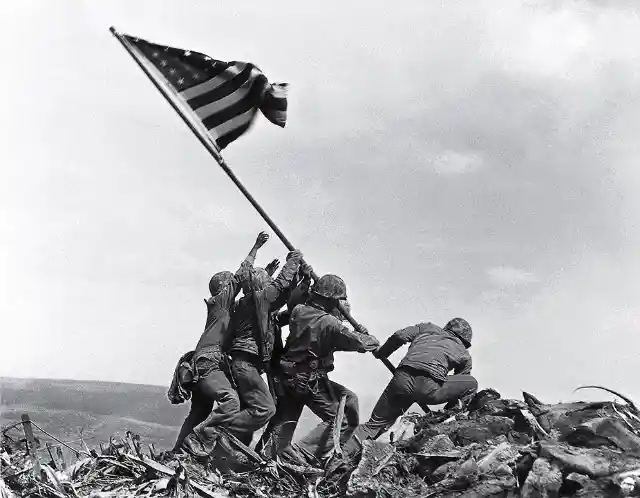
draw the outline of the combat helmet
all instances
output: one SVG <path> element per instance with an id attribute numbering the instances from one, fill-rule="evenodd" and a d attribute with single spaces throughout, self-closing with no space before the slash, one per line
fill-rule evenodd
<path id="1" fill-rule="evenodd" d="M 315 283 L 311 290 L 315 294 L 322 297 L 333 300 L 347 300 L 346 291 L 346 285 L 343 279 L 335 275 L 327 274 L 319 278 Z"/>
<path id="2" fill-rule="evenodd" d="M 471 346 L 472 336 L 472 329 L 469 323 L 465 320 L 461 318 L 454 318 L 445 325 L 444 330 L 449 331 L 461 340 L 465 347 L 469 348 Z"/>
<path id="3" fill-rule="evenodd" d="M 212 296 L 215 296 L 220 293 L 223 289 L 230 281 L 234 276 L 233 272 L 227 271 L 222 271 L 214 274 L 210 280 L 209 285 L 209 289 Z"/>

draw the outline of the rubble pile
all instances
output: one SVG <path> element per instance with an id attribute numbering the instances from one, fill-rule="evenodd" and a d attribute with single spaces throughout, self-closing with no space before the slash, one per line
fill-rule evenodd
<path id="1" fill-rule="evenodd" d="M 266 461 L 259 455 L 236 442 L 232 436 L 222 437 L 218 444 L 226 447 L 226 454 L 234 465 L 225 465 L 225 457 L 201 462 L 185 454 L 156 454 L 152 445 L 145 449 L 136 436 L 129 434 L 123 438 L 114 438 L 98 450 L 88 450 L 70 466 L 50 457 L 36 461 L 25 449 L 24 440 L 4 434 L 0 448 L 1 466 L 0 497 L 27 496 L 108 498 L 121 496 L 290 497 L 452 497 L 520 497 L 535 498 L 568 496 L 585 497 L 640 496 L 640 414 L 630 399 L 623 403 L 609 401 L 545 404 L 526 392 L 522 401 L 502 398 L 495 390 L 478 392 L 466 411 L 437 411 L 421 416 L 409 414 L 396 424 L 388 442 L 364 441 L 361 459 L 353 472 L 325 476 L 321 469 L 300 467 L 283 461 Z M 245 469 L 238 472 L 239 460 Z"/>

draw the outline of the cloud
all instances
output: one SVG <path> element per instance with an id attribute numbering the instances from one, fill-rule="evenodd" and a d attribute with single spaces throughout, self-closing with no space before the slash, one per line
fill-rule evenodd
<path id="1" fill-rule="evenodd" d="M 454 315 L 469 318 L 478 334 L 473 355 L 481 384 L 495 387 L 546 389 L 554 375 L 607 381 L 605 365 L 628 353 L 626 368 L 632 372 L 639 304 L 635 285 L 620 293 L 620 282 L 640 282 L 634 259 L 640 249 L 639 143 L 635 132 L 640 128 L 639 21 L 622 10 L 593 6 L 581 1 L 448 3 L 408 2 L 401 8 L 369 1 L 366 19 L 361 16 L 364 2 L 323 4 L 311 17 L 303 5 L 286 1 L 284 17 L 241 1 L 230 8 L 212 3 L 167 2 L 159 11 L 141 3 L 117 1 L 85 4 L 41 2 L 36 10 L 16 2 L 0 41 L 22 40 L 20 51 L 8 51 L 6 63 L 24 77 L 2 79 L 1 130 L 4 138 L 0 212 L 3 327 L 16 333 L 0 354 L 3 374 L 67 376 L 165 383 L 180 352 L 192 348 L 205 320 L 202 301 L 211 272 L 235 268 L 264 224 L 107 32 L 105 18 L 131 33 L 224 58 L 257 62 L 272 79 L 291 82 L 290 121 L 284 131 L 260 119 L 253 130 L 225 152 L 225 158 L 251 192 L 319 273 L 335 272 L 346 279 L 355 316 L 382 340 L 399 327 L 426 320 L 443 323 Z M 371 355 L 344 354 L 334 374 L 360 393 L 378 392 L 389 375 Z M 260 263 L 286 252 L 274 237 L 259 256 Z M 623 347 L 605 345 L 608 333 L 616 333 Z M 58 54 L 67 54 L 84 64 L 60 64 Z M 603 366 L 595 375 L 588 365 L 594 358 Z M 14 352 L 23 346 L 30 350 L 29 361 Z M 50 337 L 60 344 L 51 360 Z M 61 33 L 56 27 L 64 20 L 70 28 Z M 622 383 L 625 371 L 610 375 Z M 39 74 L 51 76 L 43 87 Z"/>
<path id="2" fill-rule="evenodd" d="M 538 282 L 539 278 L 533 273 L 521 269 L 503 266 L 489 268 L 486 272 L 491 283 L 494 285 L 501 287 L 524 285 Z"/>
<path id="3" fill-rule="evenodd" d="M 484 164 L 479 154 L 467 153 L 462 153 L 450 150 L 445 150 L 433 158 L 431 164 L 435 172 L 439 174 L 449 175 L 453 175 L 465 173 L 473 171 L 479 168 Z"/>

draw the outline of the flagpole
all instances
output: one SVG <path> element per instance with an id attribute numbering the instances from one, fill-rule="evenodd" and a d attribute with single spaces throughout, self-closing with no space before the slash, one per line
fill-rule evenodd
<path id="1" fill-rule="evenodd" d="M 166 87 L 158 81 L 154 75 L 139 57 L 129 42 L 113 27 L 109 28 L 113 36 L 118 40 L 140 68 L 169 103 L 224 171 L 283 243 L 290 252 L 296 249 L 293 245 L 273 221 L 256 200 L 244 186 L 226 163 L 219 150 L 211 138 L 196 126 L 176 102 L 173 95 Z M 363 327 L 354 319 L 346 308 L 338 300 L 338 308 L 341 313 L 357 331 L 361 331 Z M 379 358 L 391 372 L 395 374 L 395 368 L 387 358 Z M 311 276 L 315 281 L 319 278 L 313 271 Z"/>

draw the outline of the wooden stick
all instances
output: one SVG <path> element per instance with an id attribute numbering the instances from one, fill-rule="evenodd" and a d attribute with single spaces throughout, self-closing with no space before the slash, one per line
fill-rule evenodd
<path id="1" fill-rule="evenodd" d="M 56 447 L 56 452 L 60 462 L 61 462 L 62 468 L 63 469 L 65 469 L 67 466 L 62 448 L 59 446 Z"/>
<path id="2" fill-rule="evenodd" d="M 27 451 L 31 458 L 32 463 L 34 471 L 34 475 L 37 480 L 41 480 L 42 476 L 41 474 L 42 470 L 39 462 L 36 447 L 36 443 L 31 422 L 29 415 L 25 413 L 21 415 L 22 422 L 27 444 Z"/>
<path id="3" fill-rule="evenodd" d="M 110 27 L 110 31 L 121 44 L 159 91 L 178 114 L 222 169 L 283 243 L 289 251 L 296 250 L 294 246 L 244 186 L 226 163 L 217 146 L 201 124 L 189 117 L 178 99 L 176 92 L 167 88 L 168 84 L 162 84 L 160 78 L 165 79 L 155 75 L 159 72 L 148 63 L 145 63 L 144 59 L 122 34 L 117 31 L 114 27 Z M 342 314 L 357 331 L 361 331 L 362 327 L 351 315 L 339 301 L 337 308 Z M 394 374 L 395 368 L 388 359 L 380 359 L 385 366 Z M 319 279 L 314 271 L 311 276 L 315 280 Z"/>
<path id="4" fill-rule="evenodd" d="M 341 430 L 344 413 L 345 406 L 346 402 L 346 394 L 343 394 L 341 397 L 336 414 L 334 421 L 333 434 L 334 453 L 339 456 L 343 454 L 342 453 L 340 442 Z"/>
<path id="5" fill-rule="evenodd" d="M 58 462 L 56 457 L 54 455 L 51 444 L 48 441 L 46 444 L 46 448 L 49 455 L 50 456 L 53 467 L 56 470 L 63 470 L 60 466 Z"/>
<path id="6" fill-rule="evenodd" d="M 127 454 L 125 457 L 131 460 L 168 477 L 173 477 L 175 474 L 175 470 L 159 463 L 147 457 L 140 458 L 132 454 Z M 190 479 L 190 485 L 203 495 L 212 498 L 219 498 L 219 494 L 209 490 L 201 484 Z M 186 478 L 186 470 L 185 472 L 185 476 L 180 476 L 178 481 L 184 482 Z"/>

